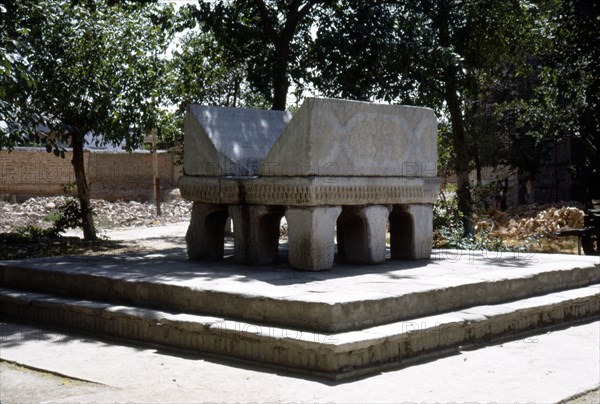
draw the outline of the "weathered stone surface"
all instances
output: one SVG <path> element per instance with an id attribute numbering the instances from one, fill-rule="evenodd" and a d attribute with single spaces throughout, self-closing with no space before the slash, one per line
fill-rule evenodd
<path id="1" fill-rule="evenodd" d="M 341 207 L 319 207 L 297 208 L 288 208 L 285 214 L 288 225 L 289 253 L 289 262 L 294 268 L 313 271 L 331 269 L 333 263 L 335 251 L 335 243 L 334 238 L 336 221 L 341 211 Z"/>
<path id="2" fill-rule="evenodd" d="M 199 176 L 249 176 L 256 175 L 259 165 L 280 135 L 292 117 L 292 113 L 281 111 L 272 111 L 208 106 L 190 105 L 185 118 L 184 127 L 185 134 L 184 143 L 184 171 L 186 175 Z"/>
<path id="3" fill-rule="evenodd" d="M 279 239 L 280 221 L 284 214 L 284 207 L 271 207 L 256 205 L 229 205 L 229 213 L 233 220 L 234 224 L 234 253 L 235 261 L 240 264 L 261 265 L 272 264 L 276 262 Z"/>
<path id="4" fill-rule="evenodd" d="M 192 215 L 189 228 L 186 234 L 186 240 L 188 255 L 191 260 L 218 260 L 223 258 L 225 223 L 228 216 L 227 207 L 223 205 L 207 204 L 198 202 L 194 202 L 192 209 Z"/>
<path id="5" fill-rule="evenodd" d="M 368 178 L 362 177 L 268 177 L 246 178 L 197 177 L 183 176 L 179 181 L 182 197 L 189 200 L 210 203 L 219 203 L 236 204 L 242 201 L 241 194 L 245 203 L 268 205 L 307 206 L 340 205 L 394 204 L 427 203 L 433 204 L 437 200 L 439 186 L 437 179 L 423 178 L 385 177 Z"/>
<path id="6" fill-rule="evenodd" d="M 25 319 L 167 346 L 240 358 L 290 368 L 328 377 L 354 377 L 383 370 L 390 366 L 407 366 L 409 360 L 425 360 L 473 344 L 488 343 L 494 337 L 520 338 L 522 332 L 541 331 L 545 326 L 567 325 L 569 321 L 594 319 L 600 311 L 598 283 L 597 263 L 586 257 L 541 254 L 530 257 L 531 265 L 505 265 L 512 259 L 486 264 L 487 273 L 480 271 L 489 258 L 473 257 L 461 263 L 454 257 L 426 265 L 436 267 L 433 272 L 424 268 L 402 269 L 390 266 L 390 271 L 362 273 L 351 267 L 344 267 L 339 273 L 281 274 L 256 269 L 244 276 L 242 271 L 225 267 L 208 269 L 201 275 L 181 269 L 191 265 L 170 256 L 160 263 L 131 258 L 143 270 L 135 272 L 114 264 L 123 258 L 106 257 L 93 261 L 63 261 L 47 259 L 0 266 L 0 314 L 10 318 Z M 325 321 L 353 323 L 352 329 L 314 330 L 315 326 Z M 225 316 L 227 310 L 236 310 L 236 317 Z M 523 282 L 529 285 L 523 289 L 511 287 Z M 364 321 L 355 323 L 360 316 Z"/>
<path id="7" fill-rule="evenodd" d="M 314 98 L 307 98 L 266 157 L 259 171 L 260 176 L 386 176 L 409 177 L 437 177 L 437 121 L 432 109 L 397 105 L 386 105 L 354 101 Z"/>
<path id="8" fill-rule="evenodd" d="M 229 207 L 225 215 L 232 218 L 235 231 L 235 258 L 238 263 L 267 264 L 276 261 L 278 221 L 285 212 L 290 244 L 289 262 L 296 269 L 316 271 L 332 268 L 335 251 L 334 234 L 337 220 L 340 258 L 349 262 L 361 264 L 382 263 L 385 259 L 389 206 L 397 206 L 396 213 L 389 218 L 392 231 L 392 258 L 429 258 L 431 251 L 432 223 L 431 206 L 437 198 L 438 184 L 436 177 L 437 155 L 436 117 L 431 109 L 328 99 L 308 98 L 290 121 L 291 114 L 226 108 L 191 106 L 186 118 L 185 175 L 179 181 L 182 197 L 203 205 Z M 221 231 L 201 237 L 200 232 L 209 229 L 207 224 L 193 218 L 187 240 L 211 244 L 222 238 Z M 222 254 L 221 248 L 213 257 L 201 247 L 191 247 L 190 259 L 212 259 Z M 343 208 L 346 213 L 336 220 Z"/>

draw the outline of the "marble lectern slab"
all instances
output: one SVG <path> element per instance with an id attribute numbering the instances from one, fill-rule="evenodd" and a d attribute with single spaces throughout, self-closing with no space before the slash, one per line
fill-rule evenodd
<path id="1" fill-rule="evenodd" d="M 331 269 L 334 261 L 336 233 L 339 259 L 350 263 L 373 264 L 385 261 L 387 228 L 389 224 L 391 259 L 425 259 L 430 257 L 432 242 L 432 205 L 438 196 L 437 165 L 437 124 L 433 110 L 425 108 L 329 99 L 307 98 L 296 113 L 191 105 L 185 118 L 184 175 L 179 181 L 182 196 L 194 202 L 190 226 L 186 238 L 189 258 L 195 260 L 213 260 L 223 258 L 225 221 L 231 216 L 234 224 L 235 258 L 238 263 L 256 265 L 270 264 L 276 261 L 281 217 L 285 216 L 288 224 L 289 262 L 294 268 L 311 271 Z"/>

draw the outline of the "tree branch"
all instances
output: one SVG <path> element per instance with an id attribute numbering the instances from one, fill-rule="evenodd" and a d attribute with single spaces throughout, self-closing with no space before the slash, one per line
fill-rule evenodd
<path id="1" fill-rule="evenodd" d="M 266 5 L 263 0 L 253 0 L 259 12 L 265 33 L 271 40 L 274 45 L 278 51 L 281 45 L 280 42 L 280 38 L 273 25 L 269 17 L 268 9 L 267 9 Z"/>
<path id="2" fill-rule="evenodd" d="M 299 23 L 310 11 L 313 6 L 318 3 L 323 1 L 321 0 L 309 0 L 304 6 L 300 7 L 302 0 L 294 0 L 291 5 L 289 10 L 286 16 L 286 21 L 281 37 L 282 41 L 290 42 L 296 30 L 296 28 Z"/>

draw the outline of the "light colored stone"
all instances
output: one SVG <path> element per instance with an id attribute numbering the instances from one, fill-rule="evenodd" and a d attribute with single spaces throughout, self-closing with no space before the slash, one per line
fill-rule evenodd
<path id="1" fill-rule="evenodd" d="M 600 268 L 597 257 L 550 254 L 528 254 L 504 252 L 491 258 L 481 251 L 445 251 L 444 259 L 436 252 L 433 260 L 409 261 L 391 260 L 372 268 L 338 263 L 331 271 L 315 272 L 300 272 L 283 265 L 250 269 L 245 269 L 228 261 L 198 263 L 188 260 L 184 252 L 185 244 L 183 237 L 170 235 L 159 228 L 150 228 L 109 233 L 120 240 L 145 240 L 143 251 L 162 249 L 166 254 L 137 254 L 131 257 L 121 254 L 106 257 L 69 257 L 0 263 L 0 284 L 17 289 L 58 290 L 104 301 L 115 299 L 142 306 L 147 305 L 164 307 L 170 310 L 220 315 L 260 323 L 268 322 L 293 328 L 310 329 L 325 332 L 350 330 L 442 312 L 524 298 L 532 294 L 550 293 L 600 282 Z M 179 240 L 179 245 L 161 245 L 160 238 Z M 185 228 L 178 225 L 176 234 L 185 234 Z M 233 254 L 232 244 L 227 243 L 227 254 Z"/>
<path id="2" fill-rule="evenodd" d="M 186 115 L 184 176 L 179 181 L 182 197 L 195 202 L 214 205 L 228 205 L 233 221 L 237 223 L 235 259 L 238 263 L 257 264 L 274 263 L 276 258 L 275 224 L 284 205 L 287 209 L 290 246 L 289 262 L 296 269 L 315 271 L 331 268 L 335 247 L 333 236 L 335 220 L 331 223 L 332 207 L 344 207 L 346 213 L 339 222 L 340 228 L 347 226 L 351 231 L 339 233 L 342 253 L 349 262 L 364 264 L 382 263 L 385 259 L 385 245 L 388 210 L 383 205 L 397 206 L 390 219 L 393 236 L 392 258 L 423 259 L 431 257 L 432 205 L 437 199 L 439 185 L 436 178 L 437 156 L 436 119 L 432 109 L 329 99 L 307 98 L 295 116 L 280 112 L 198 106 L 193 104 Z M 195 257 L 204 256 L 193 251 Z"/>
<path id="3" fill-rule="evenodd" d="M 334 238 L 336 221 L 342 209 L 342 207 L 314 207 L 306 208 L 290 207 L 286 210 L 285 215 L 288 225 L 289 255 L 289 262 L 294 268 L 313 271 L 332 269 L 335 251 Z"/>
<path id="4" fill-rule="evenodd" d="M 149 342 L 166 346 L 230 356 L 295 369 L 324 377 L 337 378 L 356 377 L 403 364 L 412 359 L 437 357 L 457 350 L 462 346 L 487 341 L 491 338 L 506 337 L 514 338 L 543 326 L 551 326 L 569 319 L 582 319 L 591 318 L 600 312 L 600 297 L 595 286 L 573 291 L 572 297 L 568 291 L 525 299 L 517 303 L 523 308 L 501 314 L 497 307 L 491 307 L 480 315 L 458 312 L 450 313 L 356 331 L 326 335 L 276 327 L 268 324 L 257 324 L 215 317 L 173 313 L 153 309 L 130 306 L 114 306 L 108 303 L 62 298 L 49 294 L 20 291 L 0 288 L 0 313 L 12 317 L 44 322 L 57 325 L 70 325 L 82 330 Z M 511 307 L 511 303 L 497 305 Z"/>
<path id="5" fill-rule="evenodd" d="M 292 117 L 292 113 L 281 111 L 271 111 L 194 105 L 190 105 L 184 121 L 184 171 L 186 175 L 199 176 L 249 176 L 256 175 L 260 164 Z"/>
<path id="6" fill-rule="evenodd" d="M 221 203 L 232 204 L 247 203 L 261 205 L 310 206 L 338 205 L 355 206 L 374 204 L 408 204 L 425 203 L 432 204 L 437 200 L 439 186 L 437 180 L 425 178 L 381 177 L 372 178 L 350 177 L 262 177 L 255 178 L 225 177 L 201 177 L 185 176 L 180 178 L 178 184 L 185 199 L 194 201 L 217 204 Z"/>
<path id="7" fill-rule="evenodd" d="M 388 176 L 411 177 L 437 177 L 437 120 L 432 110 L 428 108 L 394 105 L 387 105 L 345 100 L 316 98 L 307 98 L 266 157 L 259 170 L 259 176 Z"/>

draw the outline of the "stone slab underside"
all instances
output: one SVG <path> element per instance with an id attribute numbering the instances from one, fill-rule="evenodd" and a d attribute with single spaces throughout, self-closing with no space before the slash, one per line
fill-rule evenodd
<path id="1" fill-rule="evenodd" d="M 439 252 L 445 257 L 424 265 L 391 262 L 365 274 L 364 268 L 341 265 L 328 273 L 307 273 L 292 271 L 286 266 L 269 269 L 244 269 L 232 264 L 206 265 L 200 274 L 195 264 L 193 272 L 182 256 L 80 259 L 46 259 L 0 265 L 0 313 L 13 318 L 36 321 L 161 345 L 226 356 L 338 379 L 359 376 L 454 352 L 461 347 L 483 343 L 495 338 L 516 338 L 524 333 L 573 321 L 597 318 L 600 312 L 599 262 L 585 257 L 534 255 L 521 256 Z M 305 325 L 287 326 L 277 322 L 295 323 L 299 320 Z M 345 329 L 325 331 L 332 324 Z M 323 330 L 310 330 L 313 322 Z M 373 324 L 372 318 L 383 323 Z"/>

